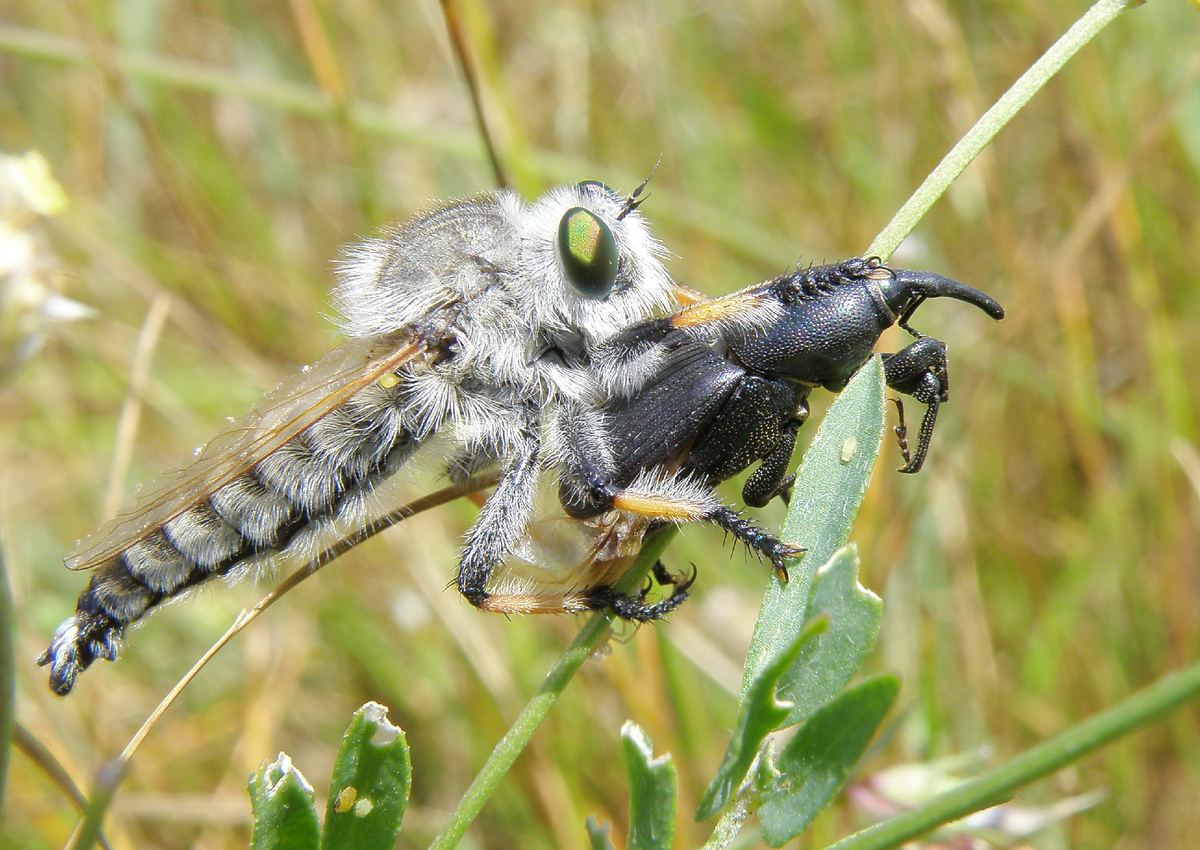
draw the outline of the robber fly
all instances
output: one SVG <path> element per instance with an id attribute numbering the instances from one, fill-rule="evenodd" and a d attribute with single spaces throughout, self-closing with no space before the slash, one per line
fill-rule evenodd
<path id="1" fill-rule="evenodd" d="M 627 199 L 591 181 L 552 190 L 530 204 L 506 190 L 441 204 L 383 235 L 349 249 L 334 296 L 348 340 L 314 365 L 281 383 L 257 408 L 205 445 L 190 464 L 142 493 L 134 506 L 79 543 L 65 565 L 94 571 L 72 617 L 61 624 L 38 664 L 49 667 L 50 689 L 63 695 L 96 659 L 114 660 L 126 629 L 160 605 L 219 575 L 232 580 L 279 556 L 315 551 L 320 541 L 360 525 L 376 510 L 383 485 L 426 460 L 454 482 L 490 474 L 497 482 L 462 544 L 457 586 L 474 605 L 492 611 L 576 610 L 599 603 L 536 595 L 527 582 L 492 588 L 493 575 L 520 543 L 516 558 L 539 568 L 560 545 L 525 541 L 542 473 L 551 468 L 610 462 L 606 436 L 594 412 L 601 392 L 590 364 L 593 351 L 614 333 L 696 297 L 673 284 L 660 262 L 662 251 L 637 210 L 642 186 Z M 612 523 L 573 523 L 578 558 L 609 557 L 615 536 Z"/>

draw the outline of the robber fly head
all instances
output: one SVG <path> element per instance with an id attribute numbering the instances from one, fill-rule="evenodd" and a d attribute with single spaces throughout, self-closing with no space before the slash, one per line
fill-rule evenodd
<path id="1" fill-rule="evenodd" d="M 587 181 L 549 191 L 530 206 L 522 236 L 521 261 L 529 273 L 522 278 L 522 299 L 546 326 L 578 329 L 594 343 L 642 318 L 671 305 L 671 281 L 659 259 L 665 253 L 632 203 L 597 181 Z"/>
<path id="2" fill-rule="evenodd" d="M 410 327 L 445 304 L 482 298 L 494 305 L 491 327 L 508 328 L 515 318 L 524 329 L 571 329 L 595 340 L 672 304 L 672 283 L 659 259 L 664 252 L 642 217 L 612 190 L 595 180 L 554 188 L 530 204 L 508 189 L 444 204 L 377 238 L 351 246 L 340 269 L 341 282 L 334 298 L 344 318 L 343 327 L 350 336 L 382 335 Z"/>

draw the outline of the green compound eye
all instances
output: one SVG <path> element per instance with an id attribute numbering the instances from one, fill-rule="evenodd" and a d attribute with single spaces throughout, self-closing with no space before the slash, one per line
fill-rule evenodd
<path id="1" fill-rule="evenodd" d="M 597 216 L 587 209 L 576 207 L 568 210 L 561 219 L 558 232 L 558 246 L 565 273 L 569 281 L 582 295 L 592 298 L 602 298 L 610 292 L 615 283 L 618 270 L 618 251 L 615 238 L 610 228 Z"/>

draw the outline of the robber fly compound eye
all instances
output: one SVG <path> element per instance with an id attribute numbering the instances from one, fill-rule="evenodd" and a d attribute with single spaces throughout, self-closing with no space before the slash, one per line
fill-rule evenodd
<path id="1" fill-rule="evenodd" d="M 590 298 L 604 298 L 612 289 L 616 280 L 619 264 L 617 243 L 610 227 L 594 213 L 581 207 L 574 207 L 565 212 L 559 224 L 557 243 L 565 275 L 573 287 L 581 294 Z"/>

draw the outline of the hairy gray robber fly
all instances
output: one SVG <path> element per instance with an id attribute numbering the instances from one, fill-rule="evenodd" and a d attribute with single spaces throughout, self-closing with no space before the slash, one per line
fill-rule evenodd
<path id="1" fill-rule="evenodd" d="M 386 234 L 349 248 L 334 295 L 347 340 L 318 362 L 284 381 L 251 412 L 199 449 L 191 463 L 141 492 L 135 504 L 79 543 L 65 564 L 72 570 L 95 570 L 72 615 L 58 629 L 38 664 L 48 667 L 50 688 L 65 695 L 95 659 L 114 660 L 126 629 L 160 605 L 219 575 L 232 581 L 281 555 L 303 556 L 379 514 L 386 485 L 424 467 L 458 482 L 489 475 L 497 482 L 463 541 L 457 584 L 472 603 L 487 610 L 514 613 L 578 611 L 599 606 L 586 586 L 539 593 L 531 580 L 507 580 L 491 588 L 492 577 L 508 558 L 536 568 L 569 545 L 581 563 L 621 536 L 613 522 L 570 523 L 572 539 L 564 544 L 552 518 L 528 535 L 542 475 L 559 467 L 585 467 L 607 458 L 605 434 L 595 413 L 602 391 L 590 366 L 592 352 L 612 334 L 699 297 L 672 282 L 659 260 L 663 252 L 637 210 L 642 187 L 624 199 L 596 181 L 553 189 L 530 204 L 508 189 L 440 204 Z"/>

